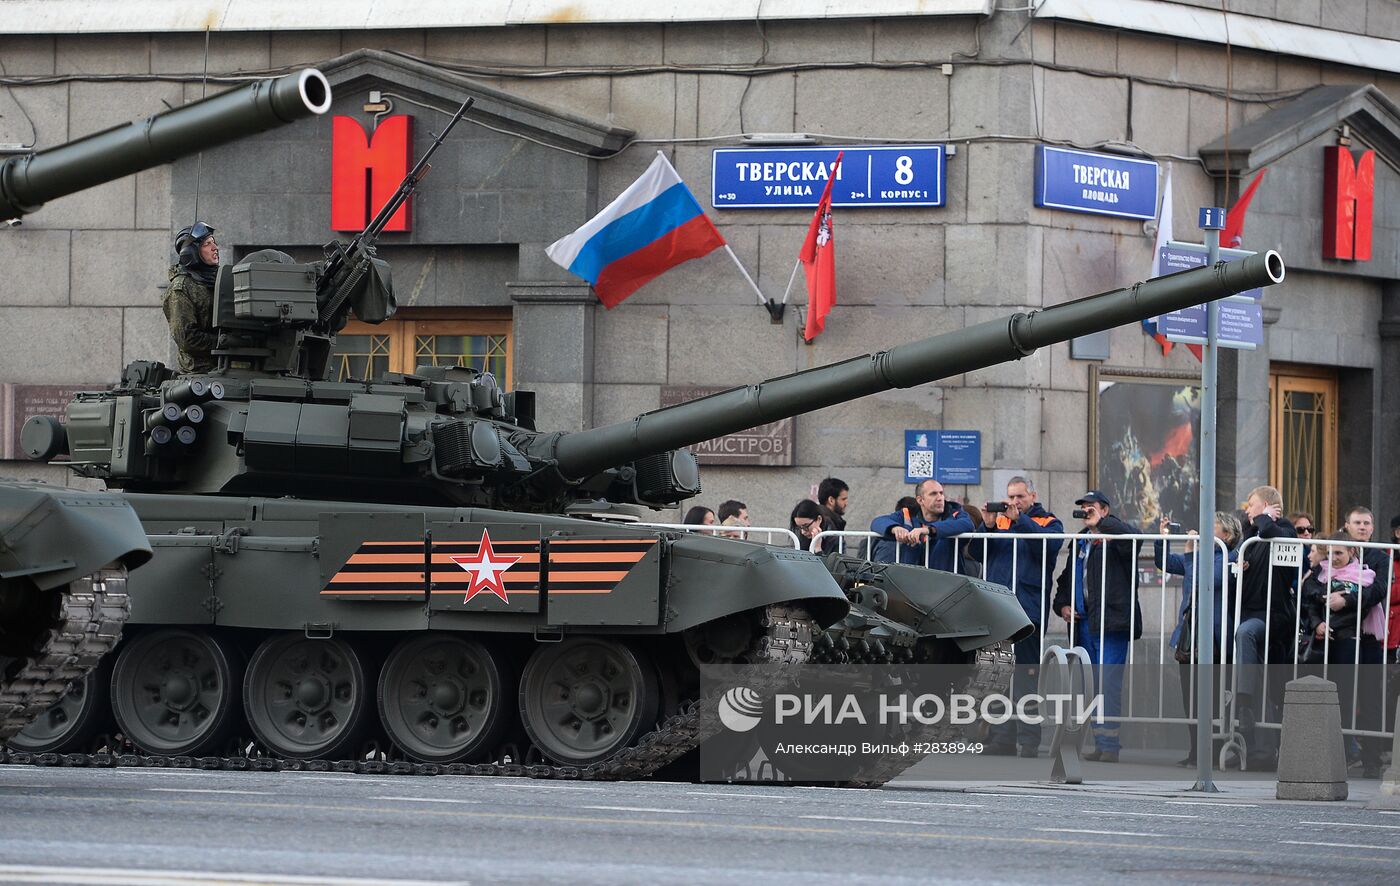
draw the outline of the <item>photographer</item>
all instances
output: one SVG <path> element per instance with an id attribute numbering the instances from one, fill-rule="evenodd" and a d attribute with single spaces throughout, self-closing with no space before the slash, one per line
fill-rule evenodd
<path id="1" fill-rule="evenodd" d="M 1118 721 L 1114 718 L 1121 713 L 1122 680 L 1130 643 L 1141 636 L 1142 617 L 1136 594 L 1135 571 L 1137 544 L 1132 541 L 1112 542 L 1096 537 L 1139 533 L 1138 528 L 1110 514 L 1110 501 L 1096 489 L 1078 498 L 1074 516 L 1084 521 L 1080 539 L 1075 539 L 1068 562 L 1058 578 L 1054 609 L 1070 626 L 1074 643 L 1087 649 L 1100 695 L 1104 698 L 1105 722 L 1094 726 L 1095 750 L 1085 755 L 1085 759 L 1117 763 L 1120 749 Z"/>
<path id="2" fill-rule="evenodd" d="M 1054 565 L 1062 544 L 1062 539 L 992 539 L 985 543 L 985 579 L 1012 588 L 1023 609 L 1036 627 L 1036 632 L 1014 644 L 1016 667 L 1012 690 L 1015 701 L 1036 690 L 1042 640 Z M 1015 476 L 1008 481 L 1004 501 L 986 503 L 984 510 L 986 520 L 983 531 L 989 533 L 1030 535 L 1037 534 L 1052 535 L 1064 533 L 1062 521 L 1039 504 L 1034 484 L 1027 477 Z M 1019 752 L 1022 757 L 1036 757 L 1042 733 L 1039 725 L 1012 721 L 990 727 L 988 753 L 1008 755 Z"/>

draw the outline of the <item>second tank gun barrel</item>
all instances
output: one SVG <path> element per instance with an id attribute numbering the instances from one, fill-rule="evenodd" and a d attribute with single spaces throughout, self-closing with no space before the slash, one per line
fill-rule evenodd
<path id="1" fill-rule="evenodd" d="M 319 70 L 309 68 L 274 79 L 263 80 L 143 119 L 130 122 L 28 155 L 12 158 L 0 165 L 0 219 L 16 218 L 34 211 L 49 201 L 210 148 L 312 115 L 325 113 L 331 105 L 330 84 Z"/>
<path id="2" fill-rule="evenodd" d="M 703 441 L 896 388 L 907 388 L 1029 356 L 1039 348 L 1283 281 L 1285 270 L 1281 256 L 1273 250 L 1231 262 L 1221 262 L 1027 313 L 1021 313 L 839 362 L 658 410 L 625 422 L 558 436 L 552 454 L 565 477 L 585 478 L 625 461 L 698 444 Z"/>

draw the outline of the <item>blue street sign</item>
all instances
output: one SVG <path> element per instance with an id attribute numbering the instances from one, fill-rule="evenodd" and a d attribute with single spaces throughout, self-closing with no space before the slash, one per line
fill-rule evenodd
<path id="1" fill-rule="evenodd" d="M 1205 230 L 1223 230 L 1226 223 L 1226 214 L 1224 209 L 1220 207 L 1201 207 L 1198 212 L 1198 228 Z"/>
<path id="2" fill-rule="evenodd" d="M 1262 306 L 1256 302 L 1244 302 L 1227 299 L 1219 302 L 1219 345 L 1239 349 L 1253 349 L 1263 345 L 1263 331 Z"/>
<path id="3" fill-rule="evenodd" d="M 1263 344 L 1262 307 L 1257 301 L 1229 298 L 1218 301 L 1220 316 L 1218 345 L 1222 347 L 1251 350 Z M 1157 319 L 1158 329 L 1169 341 L 1181 343 L 1205 344 L 1207 340 L 1207 318 L 1205 306 L 1200 305 L 1163 315 Z"/>
<path id="4" fill-rule="evenodd" d="M 967 430 L 952 431 L 918 430 L 905 430 L 905 482 L 911 484 L 934 478 L 944 484 L 980 485 L 980 432 Z"/>
<path id="5" fill-rule="evenodd" d="M 946 153 L 943 145 L 904 145 L 900 146 L 759 148 L 715 149 L 712 158 L 712 206 L 717 209 L 742 208 L 812 208 L 818 204 L 838 154 L 845 152 L 832 191 L 833 206 L 867 207 L 944 206 Z"/>
<path id="6" fill-rule="evenodd" d="M 1157 317 L 1157 330 L 1170 341 L 1180 343 L 1205 344 L 1207 339 L 1207 314 L 1204 306 L 1194 306 Z"/>
<path id="7" fill-rule="evenodd" d="M 1158 165 L 1155 161 L 1040 145 L 1036 149 L 1034 204 L 1040 207 L 1147 220 L 1156 219 L 1158 192 Z"/>
<path id="8" fill-rule="evenodd" d="M 1204 245 L 1171 241 L 1160 250 L 1160 267 L 1163 276 L 1168 274 L 1203 266 L 1207 263 L 1207 250 Z M 1255 254 L 1253 251 L 1221 247 L 1219 251 L 1222 260 L 1231 261 Z M 1239 294 L 1257 301 L 1262 299 L 1264 292 L 1262 288 L 1255 288 Z"/>

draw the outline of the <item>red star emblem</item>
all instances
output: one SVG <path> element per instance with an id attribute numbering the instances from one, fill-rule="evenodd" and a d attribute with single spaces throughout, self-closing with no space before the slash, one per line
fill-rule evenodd
<path id="1" fill-rule="evenodd" d="M 477 553 L 469 556 L 450 556 L 451 560 L 472 576 L 471 582 L 463 603 L 471 601 L 474 596 L 489 591 L 504 602 L 510 603 L 501 575 L 523 558 L 517 555 L 497 555 L 493 550 L 488 530 L 484 529 Z"/>

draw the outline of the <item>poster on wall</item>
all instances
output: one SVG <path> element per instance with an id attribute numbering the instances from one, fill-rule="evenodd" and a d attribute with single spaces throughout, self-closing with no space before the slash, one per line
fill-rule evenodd
<path id="1" fill-rule="evenodd" d="M 1199 446 L 1201 411 L 1199 379 L 1194 376 L 1144 370 L 1093 369 L 1091 374 L 1089 487 L 1102 490 L 1112 503 L 1112 512 L 1146 532 L 1156 532 L 1162 517 L 1181 523 L 1184 528 L 1195 528 L 1198 522 L 1200 469 Z"/>

